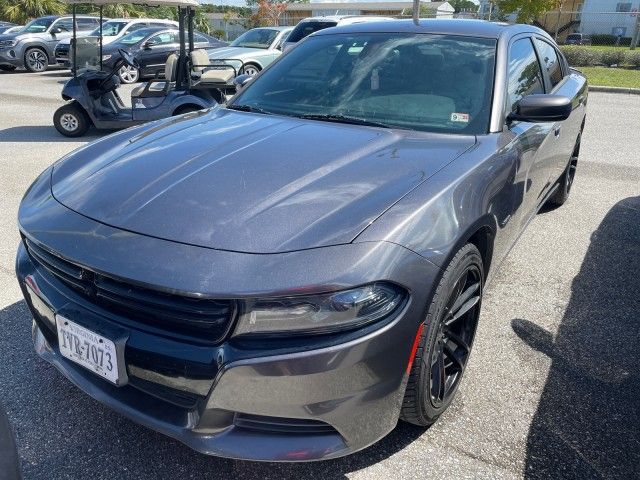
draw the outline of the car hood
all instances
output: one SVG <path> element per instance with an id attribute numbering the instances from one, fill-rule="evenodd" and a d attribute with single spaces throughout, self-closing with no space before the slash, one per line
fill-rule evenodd
<path id="1" fill-rule="evenodd" d="M 388 208 L 406 194 L 474 144 L 474 137 L 425 134 L 232 111 L 216 107 L 211 111 L 154 123 L 131 132 L 123 132 L 88 146 L 56 164 L 52 174 L 52 193 L 59 202 L 84 216 L 117 228 L 162 239 L 210 248 L 253 253 L 277 253 L 350 242 Z"/>
<path id="2" fill-rule="evenodd" d="M 230 59 L 246 57 L 250 57 L 255 58 L 268 53 L 272 53 L 272 51 L 267 49 L 250 48 L 236 47 L 223 47 L 215 50 L 209 53 L 210 59 Z"/>

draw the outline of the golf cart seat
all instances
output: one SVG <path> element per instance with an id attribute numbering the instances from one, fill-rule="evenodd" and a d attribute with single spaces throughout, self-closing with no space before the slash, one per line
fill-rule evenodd
<path id="1" fill-rule="evenodd" d="M 143 83 L 132 90 L 131 95 L 132 98 L 157 94 L 158 92 L 167 93 L 176 80 L 178 59 L 178 54 L 172 53 L 167 59 L 164 70 L 165 74 L 165 81 L 152 80 L 146 83 Z"/>
<path id="2" fill-rule="evenodd" d="M 211 67 L 209 56 L 205 49 L 198 49 L 193 51 L 190 53 L 192 68 L 191 73 L 192 79 L 196 81 L 200 84 L 209 85 L 209 84 L 220 85 L 227 85 L 236 75 L 236 70 L 232 67 Z"/>

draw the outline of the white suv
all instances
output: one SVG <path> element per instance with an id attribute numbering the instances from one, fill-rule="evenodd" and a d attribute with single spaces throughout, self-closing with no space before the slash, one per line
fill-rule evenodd
<path id="1" fill-rule="evenodd" d="M 374 16 L 369 15 L 365 16 L 346 15 L 340 16 L 311 17 L 301 20 L 296 26 L 282 46 L 282 51 L 284 52 L 291 48 L 302 39 L 314 32 L 327 28 L 343 25 L 368 22 L 394 20 L 390 17 Z"/>
<path id="2" fill-rule="evenodd" d="M 118 18 L 112 19 L 105 22 L 102 27 L 102 44 L 105 45 L 116 41 L 128 33 L 142 28 L 171 26 L 178 27 L 178 23 L 172 20 L 141 18 Z M 66 66 L 70 66 L 70 38 L 58 42 L 55 51 L 55 56 L 57 63 Z M 98 37 L 101 29 L 97 28 L 88 35 L 88 37 Z"/>

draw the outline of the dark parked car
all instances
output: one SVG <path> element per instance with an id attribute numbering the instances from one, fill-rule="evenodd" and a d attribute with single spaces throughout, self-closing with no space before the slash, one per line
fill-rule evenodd
<path id="1" fill-rule="evenodd" d="M 565 44 L 568 45 L 591 45 L 592 41 L 591 36 L 579 33 L 575 33 L 573 34 L 569 34 L 566 39 Z"/>
<path id="2" fill-rule="evenodd" d="M 452 401 L 468 363 L 485 286 L 518 237 L 543 204 L 562 205 L 568 198 L 576 170 L 587 101 L 586 77 L 570 68 L 551 38 L 538 27 L 455 20 L 393 21 L 330 28 L 313 34 L 257 76 L 236 78 L 242 90 L 226 105 L 119 132 L 80 149 L 46 170 L 28 190 L 18 211 L 22 241 L 17 255 L 16 274 L 34 319 L 35 350 L 84 391 L 128 417 L 175 438 L 204 453 L 244 459 L 298 461 L 330 458 L 351 453 L 374 443 L 393 429 L 399 418 L 423 426 L 433 423 Z"/>
<path id="3" fill-rule="evenodd" d="M 18 26 L 18 25 L 13 23 L 0 21 L 0 34 L 4 33 L 5 31 L 14 27 Z"/>
<path id="4" fill-rule="evenodd" d="M 103 69 L 109 72 L 120 58 L 119 49 L 123 49 L 133 54 L 141 66 L 140 70 L 127 66 L 122 67 L 118 74 L 122 83 L 134 83 L 143 78 L 154 77 L 159 73 L 164 74 L 164 70 L 167 59 L 172 53 L 176 53 L 179 48 L 179 31 L 173 28 L 159 27 L 150 27 L 136 30 L 126 35 L 119 40 L 103 47 Z M 211 49 L 226 46 L 226 43 L 202 33 L 196 32 L 194 40 L 196 49 Z"/>

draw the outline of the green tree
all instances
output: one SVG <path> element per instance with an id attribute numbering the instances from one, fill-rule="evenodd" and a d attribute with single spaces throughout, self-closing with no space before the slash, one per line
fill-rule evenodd
<path id="1" fill-rule="evenodd" d="M 480 7 L 473 2 L 469 0 L 449 0 L 449 4 L 455 9 L 455 13 L 465 12 L 469 12 L 476 13 Z"/>
<path id="2" fill-rule="evenodd" d="M 14 23 L 23 24 L 34 18 L 46 15 L 55 14 L 62 14 L 66 12 L 67 6 L 58 0 L 0 0 L 0 17 L 6 20 Z"/>
<path id="3" fill-rule="evenodd" d="M 529 23 L 547 12 L 558 8 L 562 2 L 562 0 L 497 0 L 496 3 L 501 12 L 506 13 L 517 13 L 517 21 L 523 23 Z"/>

